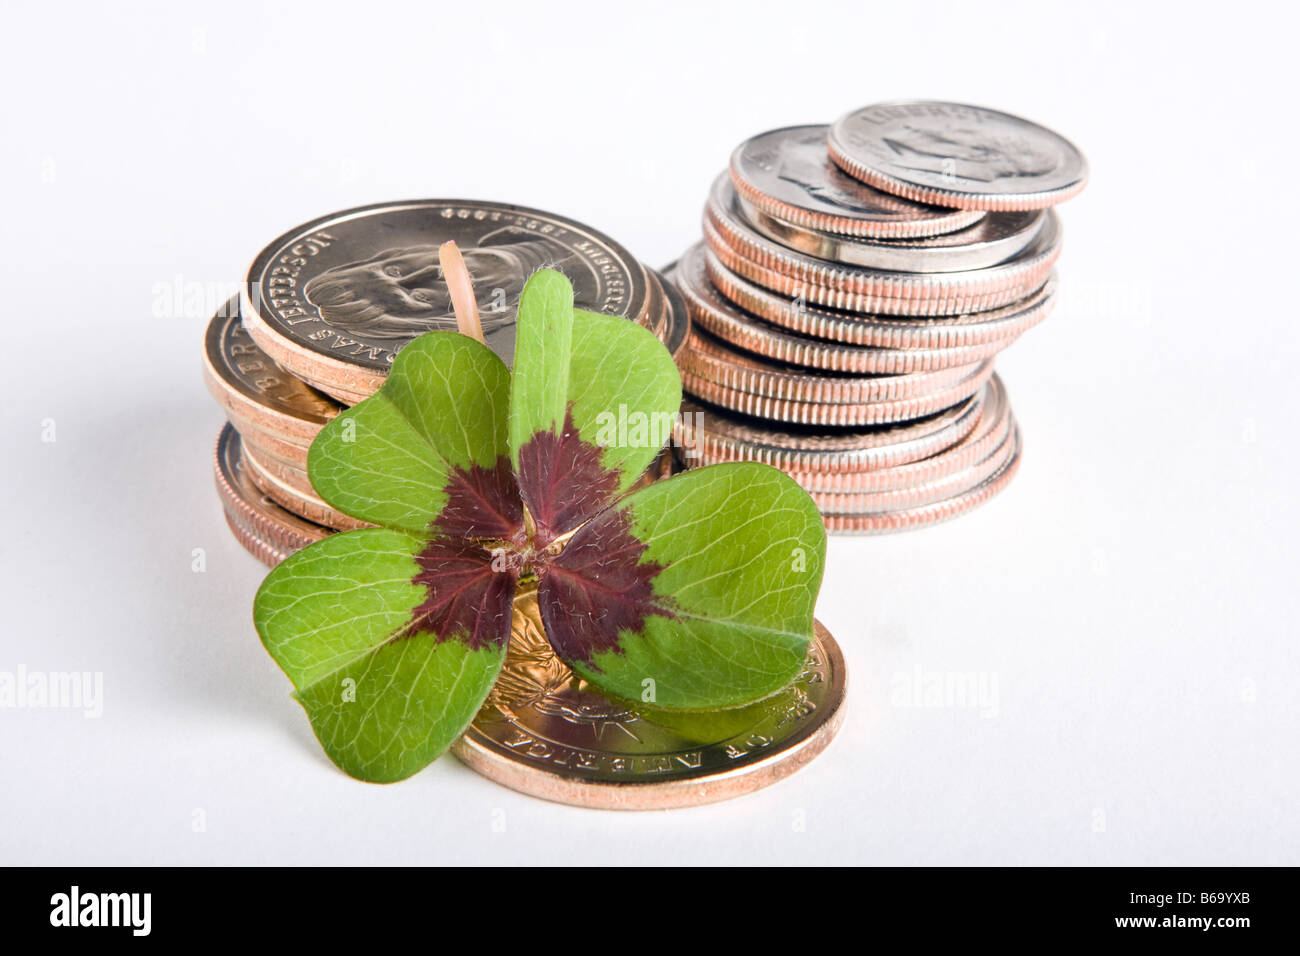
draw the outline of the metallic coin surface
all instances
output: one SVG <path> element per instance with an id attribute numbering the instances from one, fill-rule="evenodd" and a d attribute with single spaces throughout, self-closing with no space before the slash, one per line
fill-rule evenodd
<path id="1" fill-rule="evenodd" d="M 204 379 L 213 396 L 232 418 L 291 443 L 307 446 L 322 427 L 340 412 L 342 405 L 282 369 L 254 342 L 243 327 L 238 310 L 238 298 L 232 298 L 209 322 L 204 341 Z"/>
<path id="2" fill-rule="evenodd" d="M 242 445 L 246 451 L 252 449 L 260 458 L 282 462 L 305 473 L 308 466 L 307 460 L 310 446 L 305 446 L 283 440 L 278 436 L 260 429 L 250 422 L 232 414 L 228 416 L 230 422 L 240 434 Z"/>
<path id="3" fill-rule="evenodd" d="M 930 416 L 900 424 L 832 431 L 823 428 L 773 424 L 686 398 L 673 436 L 685 466 L 721 461 L 759 461 L 792 473 L 812 473 L 823 475 L 865 472 L 929 458 L 963 440 L 978 424 L 984 396 L 982 392 L 956 406 Z"/>
<path id="4" fill-rule="evenodd" d="M 663 270 L 660 276 L 665 297 L 666 313 L 662 330 L 658 336 L 675 360 L 679 357 L 686 343 L 692 327 L 690 312 L 686 302 L 672 277 L 675 273 L 676 263 Z"/>
<path id="5" fill-rule="evenodd" d="M 739 390 L 696 375 L 687 367 L 681 367 L 683 391 L 704 401 L 751 417 L 778 422 L 817 426 L 857 427 L 899 422 L 932 414 L 969 398 L 979 392 L 992 373 L 992 360 L 986 360 L 964 377 L 931 393 L 913 397 L 872 402 L 834 404 L 778 398 Z"/>
<path id="6" fill-rule="evenodd" d="M 829 157 L 826 144 L 829 127 L 823 124 L 771 130 L 749 139 L 732 153 L 729 172 L 738 192 L 758 208 L 789 223 L 829 233 L 880 238 L 909 238 L 937 235 L 964 228 L 980 219 L 981 211 L 960 210 L 910 202 L 867 185 L 843 172 Z"/>
<path id="7" fill-rule="evenodd" d="M 808 492 L 821 512 L 827 514 L 894 512 L 936 503 L 970 491 L 1004 468 L 1017 449 L 1012 430 L 1008 429 L 1002 435 L 1001 441 L 982 457 L 953 472 L 931 480 L 901 487 L 878 490 L 862 491 Z"/>
<path id="8" fill-rule="evenodd" d="M 852 513 L 823 513 L 823 521 L 828 530 L 835 532 L 874 534 L 905 530 L 938 523 L 961 515 L 983 503 L 1004 489 L 1017 472 L 1021 458 L 1021 438 L 1018 428 L 1013 433 L 1014 449 L 1009 459 L 1002 468 L 975 488 L 941 501 L 913 508 L 891 511 Z"/>
<path id="9" fill-rule="evenodd" d="M 751 793 L 789 776 L 823 751 L 842 724 L 845 677 L 844 659 L 832 636 L 818 622 L 805 667 L 790 687 L 764 701 L 734 710 L 699 713 L 669 713 L 611 699 L 571 672 L 555 655 L 545 637 L 533 591 L 516 597 L 509 652 L 497 683 L 465 735 L 451 749 L 459 759 L 481 775 L 520 792 L 561 803 L 600 809 L 665 809 L 701 805 Z"/>
<path id="10" fill-rule="evenodd" d="M 892 375 L 844 375 L 780 363 L 741 351 L 702 330 L 693 330 L 678 362 L 681 372 L 735 390 L 765 397 L 812 403 L 843 404 L 885 402 L 931 395 L 975 374 L 981 363 L 977 362 L 929 371 Z"/>
<path id="11" fill-rule="evenodd" d="M 1002 210 L 1043 208 L 1068 199 L 1083 189 L 1089 173 L 1085 158 L 1069 140 L 1037 124 L 1006 113 L 970 105 L 931 101 L 893 101 L 858 109 L 843 116 L 830 127 L 827 143 L 832 160 L 855 178 L 883 190 L 912 200 L 966 209 Z"/>
<path id="12" fill-rule="evenodd" d="M 707 204 L 702 225 L 706 243 L 724 265 L 748 279 L 774 291 L 839 309 L 895 315 L 947 315 L 992 310 L 1025 297 L 1043 285 L 1061 251 L 1061 230 L 1054 212 L 1049 212 L 1046 221 L 1031 244 L 1012 259 L 989 268 L 943 273 L 897 273 L 832 263 L 799 253 L 767 238 L 744 223 L 735 205 L 734 189 L 725 177 L 719 177 Z"/>
<path id="13" fill-rule="evenodd" d="M 704 246 L 696 245 L 683 256 L 672 276 L 687 304 L 694 324 L 739 349 L 790 365 L 843 373 L 895 375 L 927 371 L 975 363 L 996 354 L 1013 341 L 1014 336 L 978 344 L 932 349 L 878 348 L 829 341 L 787 331 L 742 309 L 720 293 L 708 276 Z M 829 320 L 856 323 L 856 319 L 834 319 Z"/>
<path id="14" fill-rule="evenodd" d="M 958 231 L 939 236 L 906 240 L 894 239 L 879 240 L 840 236 L 793 223 L 763 211 L 736 194 L 737 208 L 744 221 L 756 231 L 768 238 L 812 257 L 877 270 L 922 273 L 954 272 L 986 268 L 1007 260 L 1022 251 L 1036 236 L 1047 218 L 1042 210 L 989 213 L 978 222 Z"/>
<path id="15" fill-rule="evenodd" d="M 513 205 L 469 200 L 418 200 L 361 207 L 325 216 L 287 232 L 264 249 L 250 267 L 240 306 L 249 335 L 280 365 L 331 394 L 366 397 L 380 386 L 399 348 L 425 331 L 457 328 L 448 291 L 442 279 L 437 250 L 441 243 L 452 238 L 459 245 L 473 279 L 487 344 L 508 363 L 513 359 L 515 314 L 524 282 L 539 267 L 561 270 L 573 283 L 578 307 L 644 321 L 650 298 L 645 269 L 621 246 L 599 232 L 564 217 Z"/>
<path id="16" fill-rule="evenodd" d="M 816 338 L 859 345 L 895 349 L 941 349 L 971 347 L 994 342 L 1008 344 L 1030 327 L 1042 321 L 1057 303 L 1057 284 L 1050 275 L 1047 281 L 1024 298 L 992 310 L 933 317 L 876 315 L 821 308 L 765 289 L 728 268 L 707 246 L 700 246 L 711 285 L 744 310 L 784 328 Z"/>
<path id="17" fill-rule="evenodd" d="M 278 460 L 261 456 L 251 444 L 245 442 L 242 447 L 243 463 L 248 477 L 270 499 L 292 513 L 310 522 L 337 530 L 351 530 L 373 526 L 336 510 L 320 498 L 311 487 L 306 472 Z"/>
<path id="18" fill-rule="evenodd" d="M 274 567 L 289 557 L 293 552 L 281 548 L 261 536 L 254 530 L 241 525 L 229 511 L 224 511 L 226 523 L 238 543 L 254 557 L 269 567 Z"/>
<path id="19" fill-rule="evenodd" d="M 214 449 L 214 476 L 219 496 L 230 521 L 280 551 L 291 553 L 329 534 L 329 529 L 303 519 L 283 508 L 265 495 L 253 482 L 245 467 L 239 434 L 227 423 L 222 429 Z"/>
<path id="20" fill-rule="evenodd" d="M 912 461 L 869 470 L 809 471 L 787 470 L 788 474 L 810 493 L 843 494 L 878 493 L 918 488 L 948 479 L 982 461 L 1004 444 L 1011 432 L 1014 422 L 1005 388 L 995 373 L 985 387 L 976 426 L 957 442 L 927 457 Z M 715 463 L 705 455 L 701 455 L 699 464 Z"/>

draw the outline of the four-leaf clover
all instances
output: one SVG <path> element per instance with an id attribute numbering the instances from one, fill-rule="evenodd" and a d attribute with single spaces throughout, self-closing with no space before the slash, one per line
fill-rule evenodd
<path id="1" fill-rule="evenodd" d="M 318 493 L 335 509 L 379 527 L 332 535 L 289 558 L 267 576 L 255 599 L 254 620 L 266 648 L 290 678 L 327 755 L 351 776 L 374 782 L 397 781 L 426 766 L 462 734 L 498 678 L 510 633 L 512 598 L 521 579 L 535 578 L 542 623 L 557 654 L 574 671 L 611 695 L 639 701 L 652 685 L 655 707 L 673 710 L 734 708 L 777 692 L 796 676 L 805 658 L 824 561 L 825 531 L 814 503 L 792 479 L 765 464 L 741 463 L 704 467 L 630 491 L 661 449 L 681 402 L 681 382 L 670 354 L 652 334 L 629 320 L 574 309 L 572 286 L 560 273 L 543 269 L 528 280 L 519 305 L 513 373 L 485 344 L 455 332 L 429 332 L 402 348 L 382 389 L 326 426 L 309 449 L 309 476 Z"/>

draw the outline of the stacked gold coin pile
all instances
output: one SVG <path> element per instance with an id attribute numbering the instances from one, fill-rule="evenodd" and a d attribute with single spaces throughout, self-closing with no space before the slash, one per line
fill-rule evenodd
<path id="1" fill-rule="evenodd" d="M 457 327 L 438 261 L 438 246 L 455 239 L 473 278 L 487 344 L 508 362 L 513 358 L 515 313 L 524 282 L 537 268 L 555 267 L 572 279 L 578 306 L 630 318 L 647 326 L 672 350 L 680 350 L 690 328 L 686 306 L 677 290 L 607 237 L 579 223 L 532 209 L 478 201 L 413 201 L 347 210 L 303 225 L 276 239 L 253 261 L 244 290 L 211 320 L 205 338 L 205 380 L 229 419 L 216 445 L 214 471 L 227 522 L 240 543 L 270 565 L 332 531 L 360 527 L 361 523 L 330 508 L 314 491 L 307 473 L 307 449 L 322 426 L 381 386 L 397 350 L 424 331 Z"/>
<path id="2" fill-rule="evenodd" d="M 960 514 L 1004 488 L 1019 464 L 1020 438 L 1002 383 L 993 372 L 993 357 L 1047 315 L 1057 299 L 1053 268 L 1062 247 L 1059 219 L 1050 206 L 1078 193 L 1086 183 L 1087 163 L 1072 143 L 1042 127 L 996 111 L 949 103 L 907 101 L 876 105 L 849 113 L 833 124 L 786 128 L 763 133 L 741 144 L 713 186 L 703 216 L 704 241 L 688 250 L 670 271 L 694 323 L 678 361 L 689 400 L 678 432 L 687 466 L 734 460 L 762 460 L 789 472 L 813 495 L 832 530 L 875 532 L 915 527 Z"/>

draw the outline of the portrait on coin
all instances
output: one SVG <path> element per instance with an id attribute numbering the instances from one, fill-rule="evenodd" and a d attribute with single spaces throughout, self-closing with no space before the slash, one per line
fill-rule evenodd
<path id="1" fill-rule="evenodd" d="M 436 243 L 386 248 L 364 259 L 336 265 L 307 281 L 302 294 L 319 312 L 322 320 L 330 326 L 368 340 L 409 340 L 428 330 L 456 329 L 457 325 L 448 289 L 441 272 Z M 461 249 L 473 282 L 486 343 L 507 359 L 513 352 L 515 314 L 525 280 L 540 268 L 555 268 L 577 281 L 574 271 L 591 269 L 562 244 L 531 231 L 509 226 L 488 231 L 474 245 L 462 244 Z"/>
<path id="2" fill-rule="evenodd" d="M 897 168 L 975 182 L 990 183 L 998 180 L 1041 176 L 1052 171 L 1059 163 L 1056 155 L 1022 136 L 1006 135 L 992 138 L 986 131 L 955 126 L 930 128 L 909 124 L 884 138 L 883 143 L 892 151 L 891 162 Z"/>
<path id="3" fill-rule="evenodd" d="M 777 172 L 777 178 L 805 192 L 810 198 L 839 208 L 856 211 L 864 207 L 860 195 L 864 191 L 859 188 L 857 196 L 835 183 L 837 176 L 844 177 L 827 159 L 813 159 L 797 153 L 789 153 L 782 156 Z"/>

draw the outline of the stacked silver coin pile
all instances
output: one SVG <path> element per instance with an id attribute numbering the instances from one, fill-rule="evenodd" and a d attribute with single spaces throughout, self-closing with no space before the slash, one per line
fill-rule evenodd
<path id="1" fill-rule="evenodd" d="M 308 477 L 307 456 L 312 439 L 327 422 L 380 388 L 399 348 L 428 330 L 457 328 L 438 258 L 438 246 L 455 239 L 474 281 L 486 342 L 508 363 L 513 359 L 515 314 L 524 282 L 539 267 L 558 268 L 573 281 L 577 303 L 584 308 L 627 317 L 649 328 L 674 352 L 682 347 L 690 323 L 679 292 L 607 236 L 580 223 L 545 212 L 499 203 L 465 200 L 430 200 L 379 204 L 329 215 L 290 230 L 267 246 L 252 263 L 243 293 L 212 318 L 205 337 L 205 380 L 229 418 L 215 447 L 215 478 L 229 527 L 243 546 L 270 565 L 331 532 L 361 527 L 362 523 L 329 507 L 316 493 Z"/>
<path id="2" fill-rule="evenodd" d="M 710 192 L 703 219 L 704 240 L 687 251 L 669 273 L 686 301 L 694 325 L 678 360 L 688 398 L 679 430 L 688 466 L 735 460 L 762 460 L 789 472 L 815 497 L 831 530 L 877 532 L 914 527 L 958 515 L 1004 488 L 1018 467 L 1021 441 L 1002 383 L 993 372 L 993 357 L 1047 315 L 1057 298 L 1053 268 L 1061 249 L 1061 227 L 1051 206 L 1078 193 L 1086 183 L 1087 163 L 1070 141 L 1036 124 L 992 110 L 950 103 L 903 101 L 857 109 L 831 124 L 774 129 L 740 144 Z"/>

